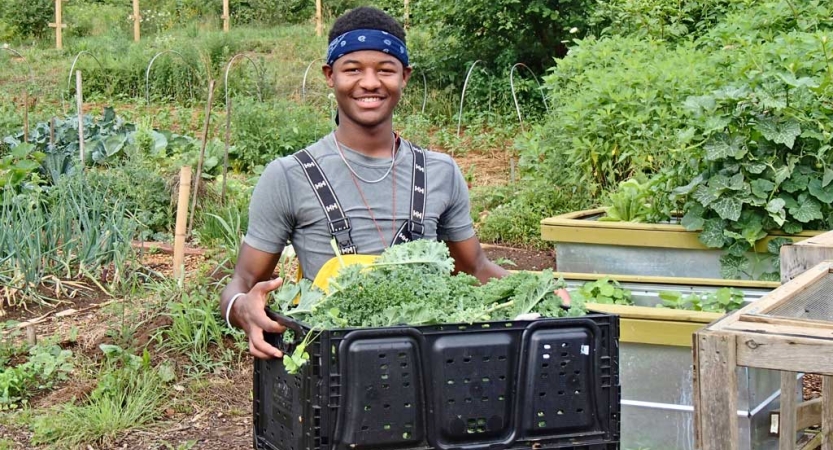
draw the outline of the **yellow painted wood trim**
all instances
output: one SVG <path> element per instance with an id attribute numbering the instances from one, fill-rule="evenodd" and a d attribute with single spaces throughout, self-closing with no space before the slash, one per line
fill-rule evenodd
<path id="1" fill-rule="evenodd" d="M 657 224 L 626 222 L 604 222 L 586 219 L 603 213 L 604 209 L 599 208 L 591 210 L 577 211 L 550 218 L 546 218 L 541 221 L 541 238 L 548 241 L 561 242 L 631 246 L 708 250 L 698 239 L 699 231 L 689 231 L 679 224 Z M 786 235 L 782 233 L 773 233 L 756 243 L 756 251 L 765 252 L 769 241 L 777 237 L 788 237 L 797 242 L 823 233 L 823 231 L 804 231 L 796 235 Z"/>
<path id="2" fill-rule="evenodd" d="M 692 343 L 692 337 L 694 333 L 704 328 L 706 324 L 690 322 L 658 321 L 642 319 L 630 319 L 624 318 L 620 320 L 620 342 L 685 347 L 691 347 Z"/>
<path id="3" fill-rule="evenodd" d="M 635 319 L 641 319 L 659 322 L 669 321 L 674 322 L 687 322 L 703 324 L 708 324 L 724 316 L 724 314 L 719 313 L 692 311 L 640 306 L 615 305 L 592 303 L 587 303 L 588 310 L 618 315 L 622 318 Z"/>
<path id="4" fill-rule="evenodd" d="M 676 277 L 647 276 L 633 275 L 609 274 L 580 273 L 574 272 L 557 272 L 554 276 L 561 276 L 566 280 L 595 281 L 606 277 L 624 283 L 666 284 L 671 285 L 698 286 L 748 288 L 775 289 L 782 285 L 778 282 L 751 280 L 717 279 L 710 278 Z"/>

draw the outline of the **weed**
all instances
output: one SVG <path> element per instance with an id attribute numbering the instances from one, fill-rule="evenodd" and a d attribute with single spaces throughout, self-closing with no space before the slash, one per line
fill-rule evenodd
<path id="1" fill-rule="evenodd" d="M 165 404 L 168 393 L 166 384 L 173 380 L 173 373 L 169 366 L 161 366 L 154 368 L 150 366 L 150 356 L 146 351 L 142 357 L 130 354 L 118 347 L 101 345 L 106 357 L 97 386 L 82 405 L 67 404 L 57 411 L 57 418 L 55 413 L 36 417 L 32 426 L 34 433 L 32 439 L 33 444 L 53 443 L 61 447 L 71 447 L 86 443 L 98 442 L 109 443 L 124 431 L 141 427 L 158 417 Z"/>
<path id="2" fill-rule="evenodd" d="M 56 381 L 66 380 L 69 373 L 74 369 L 71 362 L 72 352 L 68 350 L 64 350 L 56 345 L 40 345 L 32 348 L 26 361 L 16 366 L 10 366 L 0 369 L 0 409 L 14 409 L 27 403 L 27 399 L 38 391 L 51 388 Z"/>

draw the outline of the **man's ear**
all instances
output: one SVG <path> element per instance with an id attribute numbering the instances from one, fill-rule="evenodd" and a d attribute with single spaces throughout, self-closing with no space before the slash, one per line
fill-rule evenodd
<path id="1" fill-rule="evenodd" d="M 403 89 L 405 88 L 412 74 L 413 70 L 414 69 L 410 66 L 404 68 L 403 73 Z"/>
<path id="2" fill-rule="evenodd" d="M 326 79 L 327 83 L 330 88 L 334 88 L 334 83 L 333 76 L 334 72 L 333 68 L 329 65 L 323 65 L 322 67 L 322 71 Z"/>

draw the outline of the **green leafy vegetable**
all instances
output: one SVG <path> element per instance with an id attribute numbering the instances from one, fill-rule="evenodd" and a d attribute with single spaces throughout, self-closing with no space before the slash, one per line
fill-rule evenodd
<path id="1" fill-rule="evenodd" d="M 326 294 L 306 280 L 295 283 L 286 283 L 273 297 L 272 309 L 300 321 L 314 330 L 350 327 L 384 327 L 402 325 L 426 325 L 448 323 L 471 323 L 484 321 L 511 320 L 523 314 L 536 313 L 546 317 L 574 316 L 586 313 L 581 302 L 574 302 L 570 310 L 565 310 L 555 290 L 564 286 L 563 280 L 555 279 L 550 269 L 538 273 L 518 272 L 482 285 L 474 277 L 463 273 L 452 275 L 454 263 L 445 244 L 435 241 L 420 240 L 392 247 L 384 252 L 372 265 L 346 265 L 329 283 L 330 293 Z M 284 362 L 287 369 L 294 371 L 300 368 L 308 342 L 306 338 Z"/>

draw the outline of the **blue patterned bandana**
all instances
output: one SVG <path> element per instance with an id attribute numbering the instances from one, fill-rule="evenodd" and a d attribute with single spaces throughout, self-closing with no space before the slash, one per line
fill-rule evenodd
<path id="1" fill-rule="evenodd" d="M 370 29 L 357 29 L 345 33 L 334 39 L 328 46 L 327 61 L 327 65 L 332 66 L 336 60 L 349 53 L 364 50 L 375 50 L 389 54 L 401 61 L 404 67 L 409 67 L 409 60 L 407 50 L 405 44 L 395 36 L 385 31 Z"/>

